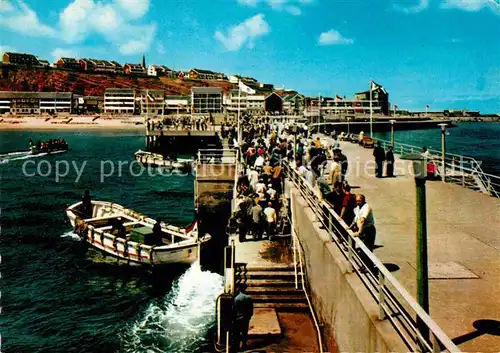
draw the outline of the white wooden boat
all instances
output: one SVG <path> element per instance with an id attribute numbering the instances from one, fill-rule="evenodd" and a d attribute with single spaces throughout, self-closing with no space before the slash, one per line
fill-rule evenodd
<path id="1" fill-rule="evenodd" d="M 194 160 L 186 158 L 177 158 L 175 161 L 170 159 L 165 159 L 161 154 L 157 154 L 140 150 L 134 154 L 137 161 L 144 165 L 149 165 L 155 167 L 160 167 L 165 168 L 171 170 L 177 170 L 187 172 L 192 171 L 193 167 Z"/>
<path id="2" fill-rule="evenodd" d="M 207 234 L 199 238 L 196 220 L 186 230 L 178 227 L 161 223 L 162 233 L 160 243 L 156 245 L 146 245 L 143 240 L 138 240 L 142 234 L 146 235 L 151 234 L 156 221 L 127 208 L 114 203 L 102 201 L 92 201 L 92 215 L 83 215 L 82 210 L 82 202 L 75 203 L 66 209 L 66 213 L 76 233 L 92 246 L 114 256 L 131 262 L 150 265 L 160 265 L 176 263 L 191 264 L 198 259 L 201 246 L 212 238 Z M 121 234 L 117 234 L 114 224 L 117 220 L 123 223 L 125 229 Z"/>

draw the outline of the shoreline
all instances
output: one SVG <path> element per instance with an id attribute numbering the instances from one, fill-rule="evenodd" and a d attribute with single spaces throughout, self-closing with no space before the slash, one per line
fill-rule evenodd
<path id="1" fill-rule="evenodd" d="M 58 130 L 71 130 L 75 131 L 82 130 L 104 130 L 127 131 L 140 131 L 146 129 L 142 118 L 125 116 L 117 118 L 100 118 L 85 116 L 69 116 L 53 118 L 28 116 L 22 117 L 12 117 L 4 118 L 0 117 L 0 131 Z"/>

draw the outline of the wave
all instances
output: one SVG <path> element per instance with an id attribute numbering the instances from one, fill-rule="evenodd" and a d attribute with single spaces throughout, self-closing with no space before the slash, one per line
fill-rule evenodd
<path id="1" fill-rule="evenodd" d="M 170 292 L 161 300 L 151 303 L 140 317 L 127 327 L 125 332 L 121 336 L 123 352 L 137 353 L 142 352 L 193 352 L 202 345 L 207 344 L 206 335 L 213 322 L 216 297 L 223 291 L 223 281 L 220 275 L 206 271 L 202 271 L 196 262 L 174 283 Z"/>
<path id="2" fill-rule="evenodd" d="M 81 240 L 81 237 L 75 233 L 74 232 L 73 230 L 69 231 L 68 231 L 61 235 L 60 237 L 65 238 L 70 238 L 76 240 Z"/>

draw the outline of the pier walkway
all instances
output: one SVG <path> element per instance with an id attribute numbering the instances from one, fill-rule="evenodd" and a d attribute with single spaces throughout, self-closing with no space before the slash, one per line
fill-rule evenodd
<path id="1" fill-rule="evenodd" d="M 463 352 L 496 352 L 500 350 L 500 243 L 500 201 L 496 198 L 441 181 L 426 181 L 427 201 L 427 223 L 429 266 L 430 315 L 435 321 Z M 395 169 L 396 178 L 375 178 L 373 149 L 366 149 L 349 142 L 341 142 L 342 152 L 348 157 L 349 165 L 347 179 L 355 194 L 364 194 L 374 213 L 377 231 L 375 255 L 392 271 L 394 276 L 416 297 L 416 272 L 415 268 L 416 252 L 416 188 L 409 161 L 403 161 L 396 155 L 396 165 L 405 167 Z M 330 138 L 321 135 L 326 141 Z"/>

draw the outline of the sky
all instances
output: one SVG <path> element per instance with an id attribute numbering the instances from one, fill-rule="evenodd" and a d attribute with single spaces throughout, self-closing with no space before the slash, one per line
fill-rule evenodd
<path id="1" fill-rule="evenodd" d="M 63 56 L 116 60 L 121 63 L 141 63 L 143 53 L 148 64 L 161 64 L 177 70 L 197 68 L 247 76 L 310 96 L 352 96 L 357 92 L 368 90 L 370 79 L 383 86 L 390 93 L 390 101 L 401 109 L 423 111 L 428 103 L 430 110 L 455 109 L 479 110 L 483 113 L 500 113 L 500 0 L 188 0 L 0 0 L 0 51 L 28 52 L 53 62 Z"/>

